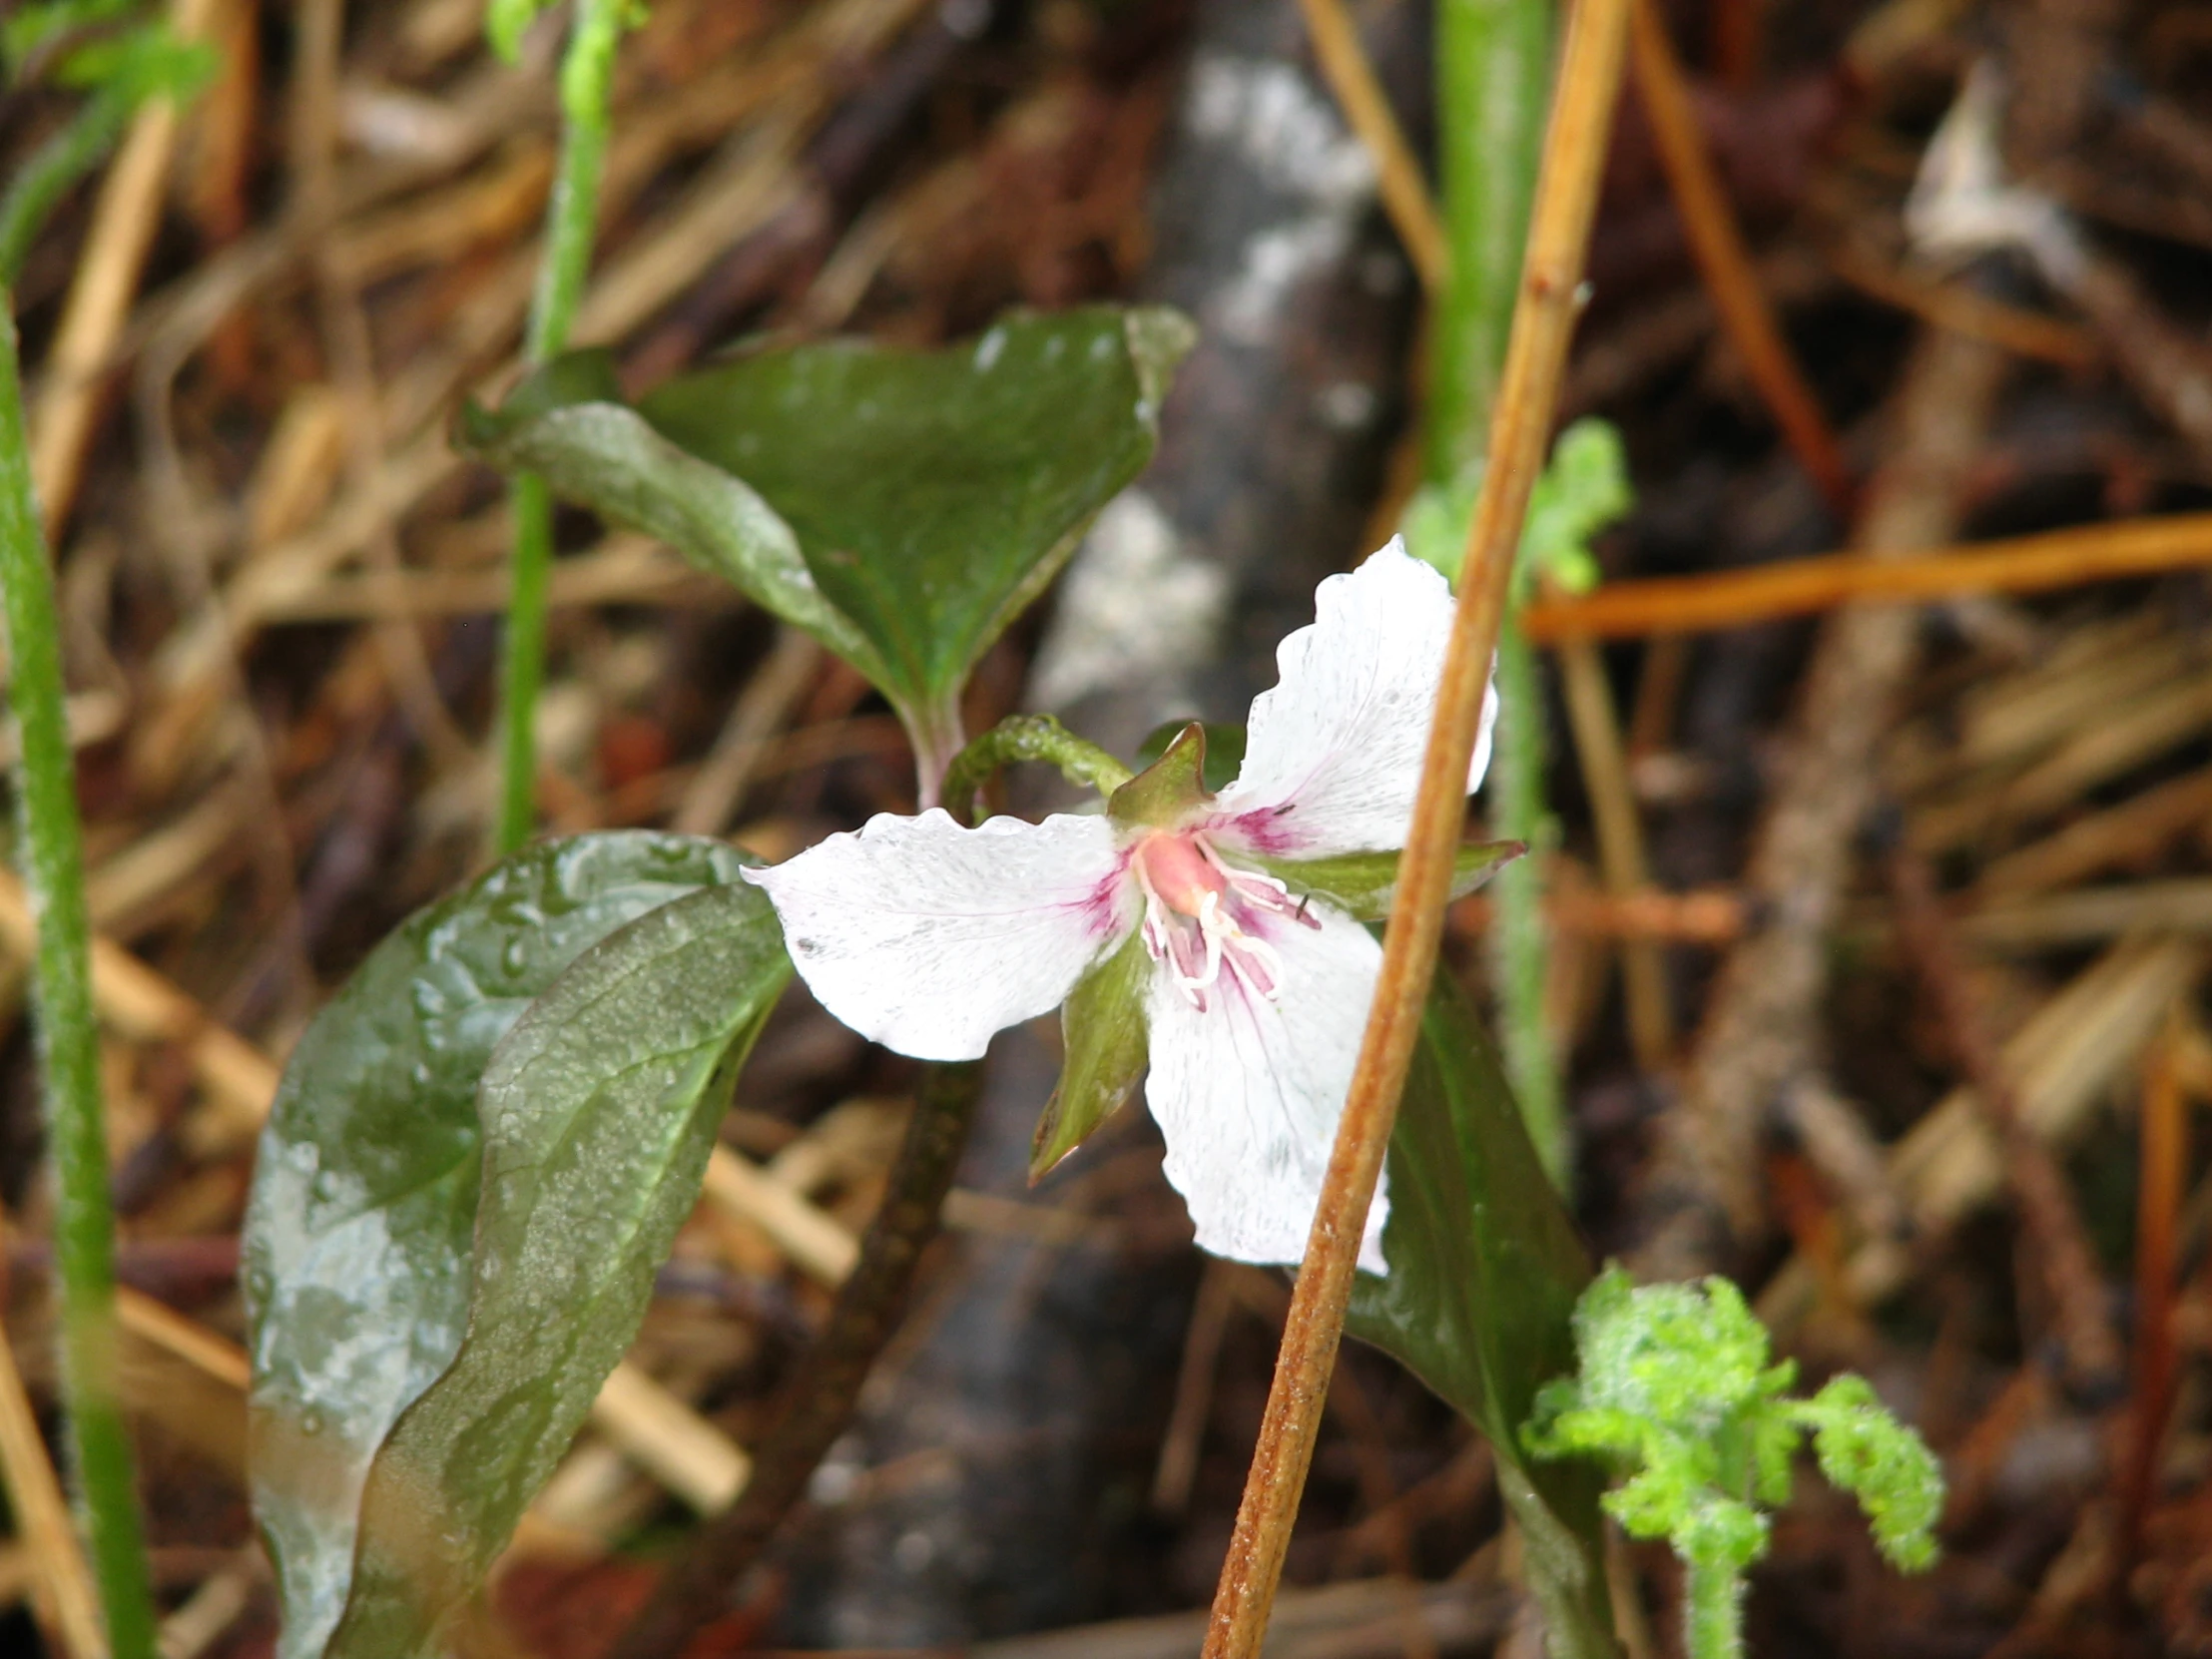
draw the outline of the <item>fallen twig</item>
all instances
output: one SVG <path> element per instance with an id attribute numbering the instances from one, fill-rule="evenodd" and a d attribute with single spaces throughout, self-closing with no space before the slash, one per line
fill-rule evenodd
<path id="1" fill-rule="evenodd" d="M 1930 603 L 1981 594 L 2022 594 L 2212 566 L 2212 514 L 2187 514 L 2089 526 L 1930 552 L 1906 560 L 1867 554 L 1834 554 L 1729 572 L 1609 583 L 1584 596 L 1545 598 L 1523 610 L 1522 623 L 1532 639 L 1546 644 L 1570 637 L 1627 638 L 1743 627 L 1856 603 Z"/>
<path id="2" fill-rule="evenodd" d="M 1368 1026 L 1324 1183 L 1207 1635 L 1204 1659 L 1255 1659 L 1261 1648 L 1341 1337 L 1357 1254 L 1414 1045 L 1440 934 L 1451 863 L 1463 828 L 1466 775 L 1531 488 L 1542 464 L 1569 338 L 1625 50 L 1627 0 L 1583 0 L 1572 13 L 1545 143 L 1519 296 L 1460 580 L 1455 618 Z"/>
<path id="3" fill-rule="evenodd" d="M 1655 0 L 1636 0 L 1631 13 L 1631 58 L 1637 88 L 1691 246 L 1726 332 L 1790 446 L 1839 517 L 1851 510 L 1853 486 L 1840 444 L 1776 322 L 1696 122 L 1684 73 L 1675 56 Z"/>

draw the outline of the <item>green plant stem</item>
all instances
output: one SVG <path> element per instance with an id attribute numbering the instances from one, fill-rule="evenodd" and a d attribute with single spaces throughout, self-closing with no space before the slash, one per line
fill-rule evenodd
<path id="1" fill-rule="evenodd" d="M 590 265 L 607 144 L 613 61 L 633 0 L 576 0 L 576 18 L 561 70 L 562 136 L 538 277 L 525 339 L 524 357 L 531 366 L 543 365 L 564 349 L 579 303 Z M 501 786 L 495 832 L 498 852 L 511 852 L 528 840 L 535 824 L 535 711 L 543 677 L 553 537 L 553 499 L 541 479 L 518 474 L 511 499 L 514 518 L 513 583 L 506 621 L 500 721 Z"/>
<path id="2" fill-rule="evenodd" d="M 1685 1632 L 1689 1659 L 1742 1659 L 1741 1605 L 1744 1586 L 1741 1574 L 1722 1564 L 1689 1561 L 1685 1563 Z"/>
<path id="3" fill-rule="evenodd" d="M 34 238 L 61 197 L 102 159 L 127 124 L 135 106 L 132 98 L 105 91 L 92 97 L 62 129 L 42 144 L 10 182 L 0 202 L 0 292 L 12 289 Z"/>
<path id="4" fill-rule="evenodd" d="M 68 740 L 60 648 L 60 624 L 31 482 L 11 297 L 0 289 L 0 591 L 12 670 L 9 691 L 21 743 L 15 795 L 25 878 L 38 921 L 35 978 L 48 1145 L 58 1190 L 54 1245 L 61 1290 L 61 1370 L 70 1447 L 113 1659 L 149 1659 L 154 1649 L 154 1614 L 129 1440 L 118 1402 L 113 1232 L 97 1035 L 89 982 L 89 931 L 73 759 Z"/>
<path id="5" fill-rule="evenodd" d="M 1548 746 L 1540 668 L 1535 650 L 1517 624 L 1517 611 L 1509 606 L 1501 621 L 1495 670 L 1499 708 L 1489 780 L 1492 829 L 1528 843 L 1533 853 L 1506 865 L 1493 880 L 1489 956 L 1503 1018 L 1499 1044 L 1515 1099 L 1546 1172 L 1563 1192 L 1568 1188 L 1571 1157 L 1553 1038 L 1545 1015 L 1549 940 L 1542 905 L 1543 854 L 1552 835 L 1544 785 Z"/>
<path id="6" fill-rule="evenodd" d="M 977 796 L 990 777 L 1008 765 L 1032 761 L 1055 766 L 1071 784 L 1096 789 L 1106 797 L 1131 779 L 1131 770 L 1107 752 L 1073 735 L 1051 716 L 1013 716 L 968 743 L 945 770 L 940 804 L 964 821 L 970 819 Z"/>
<path id="7" fill-rule="evenodd" d="M 504 633 L 500 701 L 501 784 L 496 830 L 496 850 L 503 856 L 528 842 L 535 826 L 535 710 L 542 683 L 545 657 L 553 531 L 552 499 L 544 480 L 533 474 L 516 474 L 510 491 L 514 532 L 511 590 Z"/>
<path id="8" fill-rule="evenodd" d="M 858 1263 L 840 1290 L 829 1322 L 802 1364 L 766 1436 L 748 1486 L 730 1509 L 704 1523 L 685 1554 L 610 1649 L 607 1659 L 677 1659 L 695 1632 L 727 1609 L 736 1585 L 759 1557 L 851 1416 L 867 1374 L 897 1325 L 922 1254 L 934 1235 L 981 1089 L 981 1062 L 926 1065 L 916 1105 L 881 1206 L 866 1232 Z"/>
<path id="9" fill-rule="evenodd" d="M 918 810 L 925 811 L 951 801 L 944 791 L 952 769 L 967 749 L 957 688 L 933 705 L 923 705 L 900 711 L 914 759 Z M 970 801 L 952 802 L 956 815 L 965 822 Z"/>
<path id="10" fill-rule="evenodd" d="M 1438 0 L 1435 22 L 1438 178 L 1450 270 L 1444 297 L 1431 319 L 1431 376 L 1424 447 L 1428 481 L 1446 486 L 1480 456 L 1502 368 L 1545 122 L 1552 44 L 1552 0 Z"/>
<path id="11" fill-rule="evenodd" d="M 1478 461 L 1492 414 L 1517 288 L 1547 108 L 1553 9 L 1548 0 L 1439 0 L 1436 18 L 1439 184 L 1450 267 L 1445 294 L 1431 321 L 1431 379 L 1424 448 L 1429 483 L 1448 489 Z M 1547 746 L 1539 664 L 1514 620 L 1526 584 L 1517 582 L 1499 633 L 1496 675 L 1499 712 L 1488 796 L 1492 835 L 1525 842 L 1540 853 L 1502 870 L 1495 881 L 1491 956 L 1506 1073 L 1545 1168 L 1564 1187 L 1570 1162 L 1561 1086 L 1544 1005 L 1548 931 L 1540 905 L 1543 841 L 1549 815 L 1543 789 Z"/>

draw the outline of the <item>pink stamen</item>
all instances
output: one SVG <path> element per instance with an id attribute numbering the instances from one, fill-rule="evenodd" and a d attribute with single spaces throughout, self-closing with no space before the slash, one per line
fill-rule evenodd
<path id="1" fill-rule="evenodd" d="M 1274 947 L 1254 931 L 1262 916 L 1284 916 L 1317 928 L 1321 924 L 1279 879 L 1224 864 L 1203 833 L 1159 831 L 1136 846 L 1130 866 L 1147 901 L 1142 934 L 1149 955 L 1166 964 L 1171 977 L 1196 1010 L 1206 1011 L 1209 990 L 1219 982 L 1224 966 L 1248 992 L 1273 1000 L 1282 980 L 1282 960 Z"/>

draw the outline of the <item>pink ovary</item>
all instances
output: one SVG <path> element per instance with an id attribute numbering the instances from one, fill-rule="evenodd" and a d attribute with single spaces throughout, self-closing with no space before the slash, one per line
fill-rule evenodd
<path id="1" fill-rule="evenodd" d="M 1247 992 L 1271 1000 L 1277 995 L 1283 971 L 1282 957 L 1265 935 L 1287 918 L 1318 929 L 1320 921 L 1275 877 L 1225 864 L 1205 834 L 1195 831 L 1156 831 L 1137 844 L 1128 864 L 1146 898 L 1142 936 L 1152 959 L 1166 963 L 1173 981 L 1200 1013 L 1209 1007 L 1208 991 L 1218 982 L 1224 965 Z"/>

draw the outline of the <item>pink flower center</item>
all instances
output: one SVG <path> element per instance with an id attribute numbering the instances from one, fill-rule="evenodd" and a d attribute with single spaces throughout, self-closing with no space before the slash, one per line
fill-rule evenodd
<path id="1" fill-rule="evenodd" d="M 1321 924 L 1279 879 L 1225 864 L 1202 831 L 1162 831 L 1149 833 L 1133 850 L 1130 865 L 1146 898 L 1142 937 L 1151 957 L 1162 964 L 1195 1009 L 1206 1011 L 1209 993 L 1227 966 L 1234 980 L 1254 994 L 1274 1000 L 1282 978 L 1282 959 L 1265 935 L 1286 918 L 1317 928 Z"/>

